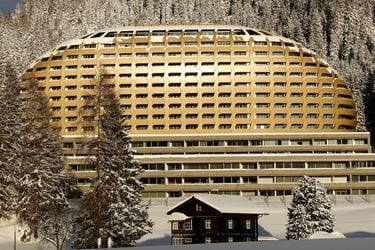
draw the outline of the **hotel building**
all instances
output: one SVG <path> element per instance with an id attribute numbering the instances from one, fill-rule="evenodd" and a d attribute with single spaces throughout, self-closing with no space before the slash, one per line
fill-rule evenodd
<path id="1" fill-rule="evenodd" d="M 103 30 L 63 43 L 39 58 L 24 74 L 24 79 L 35 78 L 48 99 L 52 113 L 52 121 L 60 130 L 64 148 L 66 167 L 75 178 L 77 187 L 83 191 L 88 189 L 96 172 L 87 163 L 90 151 L 82 147 L 82 143 L 95 134 L 96 128 L 85 121 L 96 119 L 79 112 L 87 99 L 94 94 L 95 81 L 100 75 L 112 83 L 119 96 L 132 140 L 132 146 L 137 152 L 136 156 L 146 171 L 139 176 L 145 185 L 144 197 L 178 197 L 201 192 L 247 195 L 288 195 L 298 179 L 305 175 L 314 176 L 323 183 L 331 194 L 375 194 L 375 154 L 371 154 L 370 133 L 356 131 L 357 113 L 353 96 L 348 86 L 327 63 L 312 51 L 292 40 L 262 31 L 239 26 L 205 25 L 170 25 L 165 26 L 145 26 Z"/>

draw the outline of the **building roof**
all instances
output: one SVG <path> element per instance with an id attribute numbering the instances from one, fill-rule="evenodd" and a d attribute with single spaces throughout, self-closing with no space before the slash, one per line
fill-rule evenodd
<path id="1" fill-rule="evenodd" d="M 189 218 L 191 218 L 182 213 L 178 212 L 174 212 L 170 215 L 169 220 L 170 221 L 184 221 Z"/>
<path id="2" fill-rule="evenodd" d="M 252 201 L 245 197 L 240 196 L 228 195 L 204 194 L 195 194 L 190 197 L 177 204 L 166 212 L 170 214 L 173 210 L 189 200 L 196 199 L 204 203 L 222 213 L 248 214 L 254 214 L 265 215 L 269 214 L 265 212 L 265 210 L 255 205 Z"/>

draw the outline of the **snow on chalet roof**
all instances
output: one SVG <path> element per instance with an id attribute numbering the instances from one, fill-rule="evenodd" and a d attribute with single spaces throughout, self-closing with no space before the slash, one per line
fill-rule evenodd
<path id="1" fill-rule="evenodd" d="M 178 212 L 175 212 L 171 214 L 169 218 L 169 221 L 183 221 L 189 218 L 191 218 L 182 213 Z"/>
<path id="2" fill-rule="evenodd" d="M 170 214 L 173 210 L 189 200 L 194 198 L 204 203 L 217 210 L 221 213 L 225 213 L 248 214 L 256 214 L 265 215 L 269 214 L 265 212 L 265 210 L 259 207 L 247 198 L 242 196 L 228 195 L 204 194 L 195 194 L 190 197 L 177 204 L 166 212 Z"/>

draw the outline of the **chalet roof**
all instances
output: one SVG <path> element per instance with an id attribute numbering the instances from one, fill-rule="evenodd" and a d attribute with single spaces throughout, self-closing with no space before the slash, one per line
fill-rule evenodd
<path id="1" fill-rule="evenodd" d="M 170 214 L 173 210 L 181 205 L 191 199 L 196 199 L 219 211 L 221 213 L 225 213 L 248 214 L 255 214 L 264 215 L 268 214 L 265 210 L 253 203 L 252 201 L 245 197 L 240 196 L 228 195 L 204 194 L 195 194 L 190 197 L 177 204 L 166 212 Z"/>
<path id="2" fill-rule="evenodd" d="M 174 212 L 170 215 L 169 220 L 170 221 L 184 221 L 189 218 L 191 218 L 182 213 L 178 212 Z"/>

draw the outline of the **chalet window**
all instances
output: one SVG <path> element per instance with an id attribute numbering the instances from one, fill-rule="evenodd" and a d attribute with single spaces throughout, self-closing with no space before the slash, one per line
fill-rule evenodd
<path id="1" fill-rule="evenodd" d="M 177 221 L 173 221 L 175 222 L 172 222 L 172 230 L 178 230 L 179 228 L 178 222 Z"/>
<path id="2" fill-rule="evenodd" d="M 187 220 L 186 222 L 185 220 L 184 226 L 185 230 L 192 230 L 192 221 L 191 220 Z"/>
<path id="3" fill-rule="evenodd" d="M 212 220 L 209 219 L 205 220 L 205 229 L 211 229 L 211 221 Z"/>
<path id="4" fill-rule="evenodd" d="M 185 244 L 192 244 L 192 238 L 185 238 Z"/>
<path id="5" fill-rule="evenodd" d="M 172 245 L 182 245 L 184 240 L 183 238 L 179 237 L 173 237 L 172 240 Z"/>
<path id="6" fill-rule="evenodd" d="M 245 220 L 245 229 L 251 229 L 251 227 L 252 229 L 251 220 Z"/>
<path id="7" fill-rule="evenodd" d="M 227 223 L 227 229 L 233 229 L 233 223 L 234 225 L 233 220 L 229 219 L 229 221 L 228 219 L 226 225 Z"/>
<path id="8" fill-rule="evenodd" d="M 202 211 L 202 209 L 201 205 L 197 204 L 196 203 L 195 210 L 198 211 Z"/>
<path id="9" fill-rule="evenodd" d="M 205 239 L 205 243 L 211 243 L 211 237 L 206 237 Z"/>

